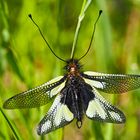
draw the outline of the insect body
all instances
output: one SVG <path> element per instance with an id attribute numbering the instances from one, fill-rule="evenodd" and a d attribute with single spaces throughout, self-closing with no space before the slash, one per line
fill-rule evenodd
<path id="1" fill-rule="evenodd" d="M 39 124 L 36 132 L 40 135 L 46 134 L 50 132 L 66 125 L 76 119 L 76 124 L 79 129 L 82 125 L 83 116 L 86 115 L 88 118 L 96 121 L 114 123 L 125 123 L 125 117 L 123 113 L 118 109 L 112 105 L 101 96 L 98 92 L 98 90 L 108 93 L 121 93 L 136 89 L 140 87 L 140 75 L 132 75 L 110 74 L 106 74 L 88 71 L 89 72 L 84 72 L 81 70 L 81 66 L 79 62 L 83 56 L 79 59 L 73 59 L 73 56 L 70 60 L 66 61 L 60 58 L 51 50 L 56 57 L 67 63 L 65 67 L 66 71 L 64 76 L 59 76 L 48 82 L 35 88 L 26 91 L 16 95 L 5 101 L 3 107 L 7 109 L 26 108 L 32 108 L 39 107 L 46 104 L 54 97 L 55 97 L 54 101 L 51 107 Z M 33 21 L 38 28 L 41 34 L 44 38 L 40 29 L 37 24 Z M 88 51 L 90 47 L 93 37 L 93 34 L 92 37 Z M 94 34 L 95 29 L 95 25 L 93 33 Z M 94 24 L 96 25 L 97 20 Z M 30 17 L 32 19 L 31 14 Z M 98 20 L 99 16 L 97 19 Z"/>
<path id="2" fill-rule="evenodd" d="M 63 76 L 60 76 L 42 85 L 14 96 L 6 101 L 4 104 L 4 108 L 12 109 L 19 108 L 29 108 L 38 107 L 47 104 L 53 96 L 57 96 L 56 97 L 51 107 L 45 117 L 41 121 L 38 126 L 37 131 L 39 135 L 45 134 L 64 126 L 71 122 L 75 117 L 77 120 L 76 124 L 79 129 L 82 125 L 82 121 L 84 113 L 89 118 L 97 121 L 115 123 L 125 123 L 125 116 L 120 110 L 113 106 L 108 102 L 98 93 L 97 89 L 109 93 L 121 93 L 138 88 L 140 87 L 140 75 L 127 75 L 109 74 L 105 74 L 93 72 L 80 72 L 81 65 L 80 67 L 78 60 L 70 59 L 67 63 L 66 67 L 65 67 L 68 72 Z"/>

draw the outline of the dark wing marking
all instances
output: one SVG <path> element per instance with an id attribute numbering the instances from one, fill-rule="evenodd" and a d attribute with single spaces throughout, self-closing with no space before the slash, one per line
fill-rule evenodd
<path id="1" fill-rule="evenodd" d="M 73 114 L 64 103 L 61 103 L 61 94 L 59 94 L 55 99 L 51 107 L 48 112 L 45 116 L 41 121 L 38 126 L 37 131 L 38 134 L 41 135 L 46 134 L 59 128 L 64 126 L 68 124 L 74 119 L 74 115 Z"/>
<path id="2" fill-rule="evenodd" d="M 64 83 L 65 77 L 61 76 L 60 76 L 58 77 L 57 77 L 48 82 L 43 84 L 44 85 L 37 86 L 37 87 L 26 91 L 18 94 L 5 101 L 3 107 L 7 109 L 26 108 L 33 108 L 41 106 L 47 104 L 53 96 L 54 96 L 61 91 L 61 90 L 65 85 L 65 81 Z"/>
<path id="3" fill-rule="evenodd" d="M 125 121 L 125 115 L 120 110 L 113 106 L 102 97 L 94 87 L 93 88 L 93 94 L 95 94 L 95 98 L 89 101 L 87 111 L 86 109 L 86 114 L 88 118 L 98 121 L 102 122 L 117 123 L 124 123 Z"/>
<path id="4" fill-rule="evenodd" d="M 84 77 L 85 82 L 91 85 L 91 86 L 96 88 L 104 92 L 109 93 L 122 93 L 139 88 L 140 88 L 140 75 L 129 75 L 113 74 L 106 74 L 94 72 L 85 72 L 81 75 Z"/>

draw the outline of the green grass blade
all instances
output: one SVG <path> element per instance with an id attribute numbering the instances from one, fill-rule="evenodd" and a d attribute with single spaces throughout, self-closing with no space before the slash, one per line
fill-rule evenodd
<path id="1" fill-rule="evenodd" d="M 95 136 L 96 140 L 104 140 L 103 134 L 101 130 L 101 124 L 98 122 L 94 122 L 92 126 L 94 130 L 95 134 Z"/>
<path id="2" fill-rule="evenodd" d="M 0 44 L 0 48 L 1 47 L 6 50 L 6 60 L 11 66 L 13 70 L 19 77 L 22 81 L 24 81 L 24 77 L 21 71 L 20 67 L 17 62 L 16 58 L 14 54 L 14 52 L 10 47 L 14 45 L 11 42 L 12 37 L 11 36 L 11 31 L 10 31 L 11 29 L 9 25 L 9 22 L 7 16 L 8 18 L 9 14 L 7 7 L 7 3 L 4 1 L 0 1 L 0 12 L 2 28 L 2 36 L 0 42 L 1 40 Z"/>
<path id="3" fill-rule="evenodd" d="M 8 124 L 14 135 L 17 140 L 22 140 L 22 138 L 21 138 L 16 130 L 16 129 L 12 123 L 10 121 L 6 115 L 0 107 L 0 111 Z"/>
<path id="4" fill-rule="evenodd" d="M 74 58 L 74 54 L 75 48 L 76 45 L 79 32 L 82 20 L 84 19 L 85 13 L 87 10 L 87 9 L 91 3 L 92 0 L 86 0 L 88 1 L 84 0 L 82 6 L 81 11 L 78 18 L 78 21 L 75 33 L 73 44 L 71 54 L 71 58 Z"/>
<path id="5" fill-rule="evenodd" d="M 106 126 L 106 130 L 105 139 L 108 140 L 112 140 L 113 138 L 113 125 L 115 124 L 108 123 Z"/>
<path id="6" fill-rule="evenodd" d="M 7 54 L 7 59 L 13 70 L 20 78 L 23 82 L 24 81 L 24 77 L 21 71 L 19 66 L 17 65 L 20 63 L 17 63 L 17 60 L 14 55 L 12 50 L 10 48 Z"/>

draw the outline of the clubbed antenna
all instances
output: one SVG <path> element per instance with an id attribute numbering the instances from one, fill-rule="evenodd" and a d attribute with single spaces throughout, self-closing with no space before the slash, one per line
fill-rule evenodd
<path id="1" fill-rule="evenodd" d="M 90 42 L 89 46 L 86 52 L 83 56 L 78 59 L 78 61 L 79 61 L 86 56 L 89 51 L 91 47 L 94 36 L 96 28 L 96 25 L 102 13 L 102 9 L 101 11 L 100 9 L 99 14 L 94 24 L 93 31 Z"/>
<path id="2" fill-rule="evenodd" d="M 40 28 L 37 24 L 33 19 L 31 14 L 28 15 L 30 19 L 31 19 L 34 24 L 38 29 L 43 39 L 53 54 L 60 60 L 65 62 L 67 61 L 63 59 L 56 55 L 55 53 L 50 46 L 48 42 L 45 38 Z"/>

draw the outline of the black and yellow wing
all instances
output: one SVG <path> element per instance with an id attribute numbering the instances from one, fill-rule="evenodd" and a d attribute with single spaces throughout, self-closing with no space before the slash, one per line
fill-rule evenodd
<path id="1" fill-rule="evenodd" d="M 61 99 L 63 95 L 62 94 L 58 94 L 55 99 L 51 107 L 43 119 L 42 119 L 37 128 L 37 133 L 40 135 L 46 134 L 59 128 L 64 126 L 68 124 L 74 119 L 74 115 L 69 109 L 66 104 L 61 102 Z"/>
<path id="2" fill-rule="evenodd" d="M 88 72 L 84 72 L 82 75 L 84 78 L 85 82 L 89 84 L 97 89 L 98 89 L 104 92 L 109 93 L 122 93 L 139 88 L 140 88 L 140 75 L 131 75 L 115 74 L 107 74 L 95 72 L 87 71 Z"/>
<path id="3" fill-rule="evenodd" d="M 18 94 L 10 98 L 4 102 L 3 107 L 7 109 L 11 109 L 32 108 L 39 107 L 48 103 L 52 97 L 56 95 L 56 94 L 60 92 L 65 85 L 65 78 L 66 80 L 65 76 L 61 76 L 57 77 L 53 79 L 48 82 L 34 88 Z"/>
<path id="4" fill-rule="evenodd" d="M 94 87 L 93 86 L 93 90 L 92 91 L 94 95 L 94 98 L 92 99 L 88 102 L 88 106 L 86 111 L 85 113 L 87 117 L 93 120 L 102 122 L 115 123 L 124 123 L 126 119 L 125 120 L 125 116 L 122 111 L 121 111 L 114 106 L 112 105 L 102 97 Z"/>

